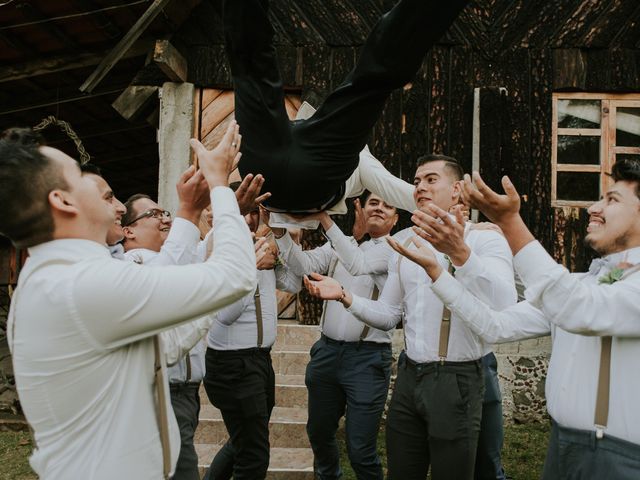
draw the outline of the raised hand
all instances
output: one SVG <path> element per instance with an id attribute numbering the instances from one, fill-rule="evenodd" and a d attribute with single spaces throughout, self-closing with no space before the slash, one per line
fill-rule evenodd
<path id="1" fill-rule="evenodd" d="M 205 178 L 211 189 L 218 186 L 228 186 L 228 179 L 230 174 L 234 167 L 239 161 L 241 155 L 240 151 L 241 138 L 238 125 L 234 119 L 229 124 L 224 136 L 214 149 L 208 150 L 201 142 L 196 139 L 191 139 L 190 144 L 196 153 L 200 167 Z"/>
<path id="2" fill-rule="evenodd" d="M 274 268 L 276 263 L 277 253 L 272 245 L 269 241 L 267 237 L 262 237 L 258 239 L 255 245 L 256 249 L 256 268 L 259 270 L 269 270 Z"/>
<path id="3" fill-rule="evenodd" d="M 181 176 L 176 186 L 177 193 L 179 200 L 179 208 L 176 215 L 198 225 L 201 213 L 210 203 L 209 187 L 205 178 L 201 170 L 196 170 L 195 166 L 190 166 Z"/>
<path id="4" fill-rule="evenodd" d="M 514 217 L 519 217 L 520 203 L 520 197 L 513 184 L 507 176 L 502 177 L 502 185 L 506 194 L 499 194 L 490 189 L 482 179 L 478 172 L 473 172 L 473 184 L 469 175 L 465 173 L 462 189 L 463 198 L 466 203 L 479 210 L 490 220 L 501 227 L 503 223 L 513 221 Z"/>
<path id="5" fill-rule="evenodd" d="M 355 199 L 353 203 L 354 204 L 355 218 L 354 223 L 352 229 L 352 235 L 356 241 L 360 241 L 364 237 L 367 232 L 367 227 L 364 212 L 359 199 Z"/>
<path id="6" fill-rule="evenodd" d="M 424 268 L 430 278 L 434 281 L 439 277 L 443 270 L 438 261 L 433 251 L 419 240 L 418 237 L 413 237 L 412 242 L 417 249 L 411 249 L 405 246 L 390 236 L 386 237 L 388 243 L 395 251 Z"/>
<path id="7" fill-rule="evenodd" d="M 331 277 L 321 275 L 317 273 L 312 273 L 308 276 L 304 275 L 304 285 L 312 296 L 326 300 L 340 300 L 343 296 L 343 289 L 340 283 Z"/>
<path id="8" fill-rule="evenodd" d="M 260 174 L 255 176 L 252 174 L 247 174 L 243 179 L 235 194 L 242 215 L 245 215 L 257 209 L 260 204 L 271 196 L 271 192 L 267 192 L 261 195 L 261 189 L 264 183 L 264 177 Z"/>
<path id="9" fill-rule="evenodd" d="M 466 262 L 471 252 L 469 248 L 464 241 L 465 225 L 463 214 L 461 209 L 456 210 L 456 220 L 452 219 L 449 214 L 434 204 L 426 205 L 427 213 L 419 210 L 414 211 L 411 219 L 416 226 L 412 228 L 418 235 L 428 241 L 435 248 L 439 251 L 449 256 L 454 265 L 461 266 Z"/>

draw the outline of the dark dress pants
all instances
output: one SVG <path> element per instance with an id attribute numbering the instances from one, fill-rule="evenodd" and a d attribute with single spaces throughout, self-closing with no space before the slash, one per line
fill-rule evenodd
<path id="1" fill-rule="evenodd" d="M 342 474 L 336 437 L 340 418 L 345 414 L 345 427 L 347 451 L 351 465 L 359 480 L 383 480 L 381 462 L 377 452 L 377 437 L 381 415 L 387 398 L 392 357 L 390 344 L 376 344 L 369 342 L 337 342 L 323 336 L 311 349 L 311 360 L 307 366 L 305 380 L 308 391 L 308 414 L 307 431 L 314 454 L 316 478 L 324 480 L 340 478 Z"/>
<path id="2" fill-rule="evenodd" d="M 485 391 L 482 409 L 482 418 L 476 458 L 475 472 L 474 476 L 475 480 L 505 480 L 505 475 L 501 460 L 501 452 L 504 438 L 503 423 L 502 400 L 497 370 L 497 361 L 493 352 L 482 357 L 482 364 L 485 382 Z"/>
<path id="3" fill-rule="evenodd" d="M 275 378 L 269 349 L 260 349 L 256 348 L 233 351 L 221 351 L 208 348 L 206 355 L 206 372 L 204 384 L 207 395 L 212 404 L 220 410 L 229 435 L 229 445 L 224 447 L 213 460 L 207 478 L 212 480 L 227 479 L 232 475 L 235 480 L 259 480 L 265 478 L 269 463 L 269 420 L 275 401 Z"/>
<path id="4" fill-rule="evenodd" d="M 387 98 L 393 90 L 402 87 L 411 80 L 421 65 L 425 54 L 449 28 L 468 0 L 429 1 L 421 0 L 401 0 L 377 22 L 361 50 L 358 62 L 340 86 L 329 95 L 310 119 L 291 123 L 288 119 L 284 105 L 284 94 L 273 41 L 274 32 L 267 16 L 268 0 L 223 0 L 223 13 L 226 49 L 231 68 L 235 92 L 235 112 L 242 134 L 242 157 L 239 166 L 241 175 L 262 173 L 266 179 L 262 190 L 272 192 L 272 197 L 265 202 L 268 207 L 296 212 L 315 209 L 339 201 L 346 181 L 358 165 L 359 155 L 382 111 Z"/>
<path id="5" fill-rule="evenodd" d="M 172 407 L 179 427 L 181 438 L 181 447 L 174 475 L 172 476 L 172 480 L 200 480 L 198 468 L 198 457 L 194 445 L 194 435 L 197 428 L 200 409 L 200 402 L 199 391 L 200 383 L 195 383 L 173 384 L 170 385 L 170 395 Z"/>
<path id="6" fill-rule="evenodd" d="M 436 480 L 472 480 L 479 432 L 484 391 L 484 381 L 480 360 L 471 362 L 455 362 L 415 364 L 403 353 L 399 359 L 398 374 L 387 418 L 386 437 L 389 480 L 424 480 L 431 465 L 431 479 Z"/>
<path id="7" fill-rule="evenodd" d="M 601 440 L 596 438 L 595 432 L 562 427 L 552 420 L 552 427 L 547 455 L 541 480 L 593 480 L 597 479 L 616 480 L 637 480 L 640 476 L 640 445 L 629 442 L 606 434 Z"/>

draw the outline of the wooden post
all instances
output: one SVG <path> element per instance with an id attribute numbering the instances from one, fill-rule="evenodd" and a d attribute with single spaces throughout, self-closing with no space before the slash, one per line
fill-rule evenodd
<path id="1" fill-rule="evenodd" d="M 193 134 L 195 111 L 194 101 L 195 89 L 192 83 L 176 83 L 168 82 L 163 84 L 160 103 L 160 118 L 158 135 L 159 149 L 159 175 L 158 204 L 175 214 L 178 207 L 178 200 L 175 186 L 182 173 L 189 165 L 191 161 L 191 153 L 189 141 Z"/>

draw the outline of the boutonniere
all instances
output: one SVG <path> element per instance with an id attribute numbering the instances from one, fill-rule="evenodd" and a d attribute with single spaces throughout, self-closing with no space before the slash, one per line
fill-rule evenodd
<path id="1" fill-rule="evenodd" d="M 445 261 L 447 262 L 447 266 L 449 271 L 451 275 L 455 276 L 455 273 L 456 269 L 451 260 L 449 256 L 445 254 L 444 257 Z"/>
<path id="2" fill-rule="evenodd" d="M 604 275 L 598 278 L 598 284 L 608 284 L 610 285 L 622 279 L 623 276 L 626 270 L 634 266 L 627 262 L 621 262 Z"/>

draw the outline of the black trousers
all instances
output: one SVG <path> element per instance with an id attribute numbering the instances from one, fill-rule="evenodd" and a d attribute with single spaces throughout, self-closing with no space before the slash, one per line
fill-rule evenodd
<path id="1" fill-rule="evenodd" d="M 424 364 L 414 364 L 403 352 L 399 360 L 397 378 L 387 418 L 386 437 L 389 480 L 424 480 L 431 465 L 431 479 L 436 480 L 472 480 L 474 469 L 484 390 L 484 380 L 480 361 L 470 362 L 435 362 Z"/>
<path id="2" fill-rule="evenodd" d="M 199 392 L 200 382 L 196 383 L 176 384 L 170 384 L 170 396 L 173 410 L 177 420 L 181 436 L 181 447 L 174 475 L 172 476 L 172 480 L 200 480 L 198 468 L 198 457 L 194 445 L 194 435 L 198 425 L 199 414 L 200 410 L 200 401 Z"/>
<path id="3" fill-rule="evenodd" d="M 485 391 L 482 408 L 481 426 L 476 457 L 475 472 L 474 476 L 475 480 L 505 480 L 505 475 L 501 460 L 501 452 L 504 438 L 502 400 L 497 370 L 497 362 L 494 353 L 489 353 L 482 358 L 482 364 L 485 382 Z"/>
<path id="4" fill-rule="evenodd" d="M 269 419 L 275 403 L 275 378 L 269 350 L 256 348 L 233 351 L 219 351 L 208 348 L 206 355 L 206 372 L 204 384 L 207 395 L 212 404 L 220 410 L 230 438 L 228 442 L 214 459 L 206 477 L 212 480 L 227 479 L 232 477 L 236 480 L 257 480 L 266 478 L 269 461 Z"/>
<path id="5" fill-rule="evenodd" d="M 374 27 L 362 49 L 357 64 L 338 88 L 330 94 L 310 119 L 291 123 L 286 114 L 282 81 L 279 73 L 273 39 L 274 32 L 267 16 L 268 0 L 224 0 L 223 11 L 226 49 L 231 68 L 235 92 L 235 114 L 243 135 L 240 174 L 263 174 L 266 180 L 262 190 L 273 193 L 265 205 L 271 208 L 295 212 L 308 211 L 330 206 L 341 198 L 345 182 L 357 167 L 359 155 L 391 92 L 409 82 L 421 65 L 424 55 L 448 29 L 468 0 L 429 1 L 423 0 L 400 0 L 393 9 L 383 16 Z"/>

